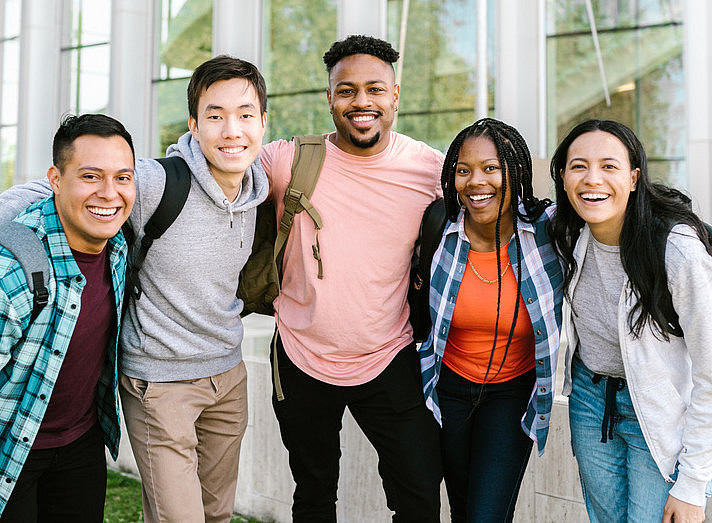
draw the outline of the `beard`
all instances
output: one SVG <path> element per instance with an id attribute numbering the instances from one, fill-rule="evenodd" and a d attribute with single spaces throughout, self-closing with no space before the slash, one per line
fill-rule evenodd
<path id="1" fill-rule="evenodd" d="M 354 146 L 364 149 L 368 149 L 376 145 L 380 139 L 380 132 L 377 132 L 374 136 L 369 139 L 360 139 L 352 134 L 349 135 L 350 140 Z"/>

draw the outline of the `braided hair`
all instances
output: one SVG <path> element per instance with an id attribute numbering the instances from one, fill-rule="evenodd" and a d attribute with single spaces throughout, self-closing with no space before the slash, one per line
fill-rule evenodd
<path id="1" fill-rule="evenodd" d="M 496 377 L 503 368 L 513 336 L 518 317 L 522 275 L 521 262 L 521 246 L 517 224 L 519 220 L 529 223 L 535 222 L 552 202 L 548 199 L 540 200 L 533 195 L 533 173 L 530 151 L 524 139 L 515 128 L 495 119 L 484 117 L 458 133 L 448 149 L 443 166 L 441 181 L 447 217 L 452 223 L 457 220 L 461 207 L 455 187 L 456 168 L 462 144 L 469 138 L 484 137 L 492 141 L 497 151 L 498 158 L 501 168 L 502 186 L 495 231 L 497 266 L 497 274 L 501 275 L 501 260 L 500 253 L 501 245 L 500 234 L 502 213 L 507 190 L 511 190 L 511 206 L 513 230 L 516 249 L 517 287 L 514 315 L 503 357 L 498 369 L 492 378 Z M 493 344 L 484 380 L 486 384 L 492 364 L 497 341 L 501 300 L 501 277 L 498 275 L 498 287 L 497 308 Z M 518 207 L 521 201 L 523 211 Z"/>

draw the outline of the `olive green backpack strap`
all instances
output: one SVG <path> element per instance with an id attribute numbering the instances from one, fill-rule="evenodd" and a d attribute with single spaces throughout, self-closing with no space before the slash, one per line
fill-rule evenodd
<path id="1" fill-rule="evenodd" d="M 321 217 L 310 201 L 324 162 L 326 152 L 325 137 L 321 135 L 294 136 L 295 149 L 292 164 L 291 179 L 284 196 L 284 210 L 278 227 L 276 239 L 274 245 L 274 264 L 279 278 L 278 283 L 281 289 L 282 264 L 285 246 L 296 214 L 304 210 L 312 219 L 315 229 L 315 243 L 312 247 L 314 257 L 318 264 L 318 278 L 323 280 L 323 268 L 319 248 L 318 234 L 323 225 Z M 284 398 L 278 367 L 276 343 L 278 334 L 276 331 L 272 341 L 271 353 L 272 359 L 273 381 L 277 400 L 281 402 Z M 279 309 L 276 313 L 277 331 L 279 326 Z"/>
<path id="2" fill-rule="evenodd" d="M 324 135 L 305 135 L 294 137 L 295 149 L 292 165 L 292 175 L 284 197 L 284 210 L 278 228 L 274 251 L 274 261 L 281 279 L 284 250 L 295 216 L 298 212 L 305 211 L 311 218 L 315 227 L 315 243 L 312 247 L 313 255 L 318 264 L 318 278 L 323 280 L 323 271 L 318 234 L 323 225 L 321 217 L 310 201 L 324 162 L 326 150 L 325 139 Z"/>

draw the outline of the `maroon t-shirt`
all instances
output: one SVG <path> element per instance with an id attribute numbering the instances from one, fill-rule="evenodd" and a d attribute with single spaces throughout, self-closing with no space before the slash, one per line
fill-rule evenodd
<path id="1" fill-rule="evenodd" d="M 107 247 L 97 255 L 72 251 L 75 260 L 86 281 L 81 297 L 80 313 L 44 417 L 32 449 L 55 448 L 69 444 L 81 436 L 97 422 L 98 417 L 95 397 L 99 377 L 106 358 L 108 344 L 114 335 L 117 324 L 114 298 Z"/>

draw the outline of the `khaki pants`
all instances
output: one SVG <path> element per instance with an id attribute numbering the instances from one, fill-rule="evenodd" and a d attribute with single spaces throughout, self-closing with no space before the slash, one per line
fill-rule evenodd
<path id="1" fill-rule="evenodd" d="M 130 441 L 142 480 L 144 522 L 192 523 L 201 522 L 229 522 L 233 510 L 241 441 L 247 426 L 247 381 L 245 364 L 242 362 L 230 371 L 211 377 L 175 382 L 150 382 L 121 375 L 120 393 Z"/>

